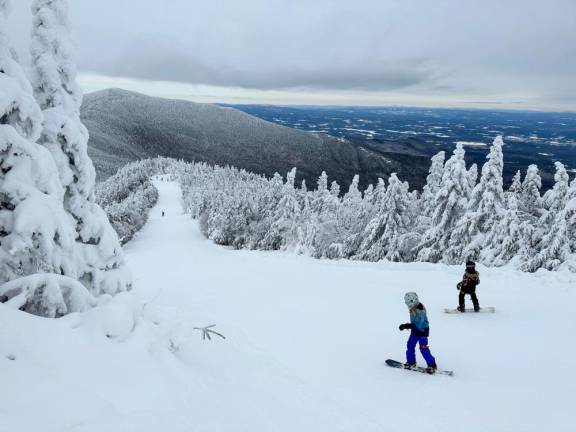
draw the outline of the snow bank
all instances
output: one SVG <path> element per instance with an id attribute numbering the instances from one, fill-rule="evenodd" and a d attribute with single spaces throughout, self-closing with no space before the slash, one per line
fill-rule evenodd
<path id="1" fill-rule="evenodd" d="M 81 283 L 69 277 L 48 273 L 42 273 L 25 276 L 0 285 L 0 298 L 3 298 L 7 306 L 18 309 L 40 316 L 51 318 L 62 316 L 74 312 L 82 312 L 96 304 L 96 300 Z"/>

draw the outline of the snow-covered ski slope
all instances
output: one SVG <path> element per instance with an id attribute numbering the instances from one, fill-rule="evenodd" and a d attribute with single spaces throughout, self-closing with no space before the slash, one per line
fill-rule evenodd
<path id="1" fill-rule="evenodd" d="M 134 294 L 120 295 L 92 311 L 55 320 L 36 318 L 0 305 L 0 431 L 135 432 L 179 431 L 286 432 L 345 431 L 356 432 L 416 430 L 435 431 L 573 431 L 576 417 L 573 409 L 576 384 L 574 329 L 575 277 L 564 273 L 525 274 L 509 270 L 480 268 L 482 281 L 478 291 L 481 304 L 498 308 L 495 314 L 447 315 L 442 308 L 457 305 L 456 287 L 463 269 L 439 265 L 323 261 L 284 253 L 234 251 L 214 245 L 200 234 L 197 224 L 181 213 L 177 184 L 156 181 L 161 196 L 146 226 L 125 249 L 137 284 Z M 428 309 L 431 326 L 430 346 L 441 368 L 455 370 L 454 377 L 428 376 L 386 367 L 385 358 L 403 359 L 407 332 L 399 332 L 398 325 L 409 320 L 402 294 L 415 289 Z M 205 341 L 193 327 L 214 324 L 228 339 Z"/>

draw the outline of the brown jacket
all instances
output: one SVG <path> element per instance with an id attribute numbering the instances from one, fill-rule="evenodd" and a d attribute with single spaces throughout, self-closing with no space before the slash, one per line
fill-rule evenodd
<path id="1" fill-rule="evenodd" d="M 465 272 L 462 281 L 458 285 L 459 289 L 465 292 L 474 292 L 476 287 L 476 286 L 480 284 L 480 279 L 478 270 L 473 272 L 474 273 Z"/>

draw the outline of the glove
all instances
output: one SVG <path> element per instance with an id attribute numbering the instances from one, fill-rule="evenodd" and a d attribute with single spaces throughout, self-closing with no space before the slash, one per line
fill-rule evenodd
<path id="1" fill-rule="evenodd" d="M 411 324 L 401 324 L 399 327 L 399 329 L 400 331 L 409 329 L 411 328 Z"/>
<path id="2" fill-rule="evenodd" d="M 462 282 L 459 282 L 457 285 L 457 290 L 461 290 L 462 288 Z"/>

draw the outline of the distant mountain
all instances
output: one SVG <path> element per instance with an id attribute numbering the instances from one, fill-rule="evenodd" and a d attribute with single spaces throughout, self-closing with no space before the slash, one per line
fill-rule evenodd
<path id="1" fill-rule="evenodd" d="M 421 187 L 429 164 L 429 158 L 409 147 L 404 151 L 389 143 L 371 143 L 355 142 L 322 134 L 303 131 L 268 122 L 232 108 L 186 101 L 157 98 L 118 89 L 109 89 L 85 95 L 82 107 L 82 120 L 90 132 L 89 151 L 97 170 L 99 180 L 105 179 L 126 163 L 143 158 L 162 156 L 205 162 L 212 164 L 231 165 L 270 176 L 277 172 L 284 174 L 293 167 L 297 167 L 300 179 L 304 177 L 309 185 L 314 186 L 318 176 L 324 170 L 328 173 L 330 180 L 336 180 L 342 185 L 348 185 L 354 174 L 360 174 L 363 185 L 395 172 L 414 187 Z"/>

